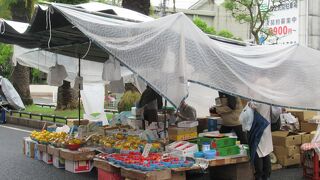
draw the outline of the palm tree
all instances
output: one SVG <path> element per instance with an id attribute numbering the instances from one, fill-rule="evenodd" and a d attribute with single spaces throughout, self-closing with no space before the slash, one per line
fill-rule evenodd
<path id="1" fill-rule="evenodd" d="M 29 86 L 30 82 L 30 68 L 17 64 L 14 69 L 13 72 L 11 79 L 13 86 L 14 86 L 21 97 L 25 105 L 28 105 L 33 103 L 33 101 L 30 94 L 30 90 Z M 10 10 L 11 14 L 12 20 L 22 22 L 29 22 L 31 15 L 33 10 L 34 4 L 36 0 L 2 0 L 2 4 L 6 5 L 1 7 L 5 9 L 5 7 Z"/>

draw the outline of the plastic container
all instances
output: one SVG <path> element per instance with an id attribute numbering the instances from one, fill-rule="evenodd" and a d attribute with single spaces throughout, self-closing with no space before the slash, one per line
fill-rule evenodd
<path id="1" fill-rule="evenodd" d="M 208 132 L 216 131 L 218 129 L 217 126 L 218 128 L 218 123 L 216 119 L 210 118 L 208 120 Z"/>
<path id="2" fill-rule="evenodd" d="M 210 151 L 205 151 L 204 154 L 204 158 L 207 159 L 214 159 L 216 156 L 216 150 L 208 150 Z"/>
<path id="3" fill-rule="evenodd" d="M 203 152 L 211 150 L 210 149 L 210 144 L 211 143 L 206 142 L 202 143 L 202 150 Z"/>
<path id="4" fill-rule="evenodd" d="M 204 153 L 202 152 L 196 152 L 195 154 L 194 152 L 194 157 L 197 158 L 204 158 Z"/>
<path id="5" fill-rule="evenodd" d="M 80 144 L 76 144 L 70 145 L 71 144 L 67 145 L 67 148 L 70 150 L 74 151 L 78 150 L 81 146 Z"/>

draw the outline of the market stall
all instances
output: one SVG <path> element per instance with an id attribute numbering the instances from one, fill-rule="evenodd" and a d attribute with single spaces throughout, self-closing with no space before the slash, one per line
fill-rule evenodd
<path id="1" fill-rule="evenodd" d="M 10 21 L 1 21 L 1 30 L 0 41 L 8 43 L 15 43 L 27 48 L 41 48 L 52 52 L 103 63 L 108 58 L 123 65 L 148 84 L 154 90 L 177 107 L 187 95 L 188 82 L 197 83 L 224 92 L 259 102 L 299 108 L 320 109 L 320 103 L 313 100 L 320 97 L 317 79 L 320 53 L 315 50 L 298 45 L 253 47 L 249 46 L 241 47 L 211 40 L 192 24 L 190 20 L 183 14 L 177 14 L 136 25 L 137 21 L 98 13 L 90 13 L 76 7 L 60 4 L 51 4 L 48 8 L 38 7 L 35 15 L 34 22 L 24 33 L 18 32 Z M 42 131 L 31 134 L 31 139 L 26 138 L 24 142 L 25 155 L 43 160 L 48 164 L 65 161 L 65 169 L 74 172 L 88 172 L 92 167 L 92 161 L 95 156 L 103 160 L 104 166 L 117 169 L 112 175 L 130 177 L 135 176 L 145 178 L 150 176 L 159 178 L 164 177 L 169 179 L 173 176 L 171 172 L 176 172 L 222 165 L 248 162 L 246 147 L 236 142 L 234 135 L 222 134 L 215 132 L 207 134 L 198 133 L 196 125 L 185 127 L 168 127 L 168 138 L 173 142 L 169 143 L 161 141 L 166 138 L 166 124 L 148 127 L 146 131 L 139 131 L 139 125 L 132 128 L 125 128 L 114 125 L 110 127 L 98 127 L 96 123 L 81 126 L 79 122 L 80 127 L 72 125 L 66 133 Z M 36 25 L 45 23 L 45 19 L 52 21 L 48 29 Z M 164 132 L 162 139 L 157 137 L 160 129 Z M 135 117 L 132 122 L 136 125 L 139 119 Z M 105 153 L 97 156 L 97 151 Z M 58 156 L 55 161 L 51 155 Z M 75 128 L 78 133 L 72 134 Z M 111 174 L 103 172 L 107 177 Z M 45 151 L 43 145 L 47 145 Z M 163 172 L 164 176 L 158 175 Z M 56 167 L 63 167 L 58 164 Z"/>

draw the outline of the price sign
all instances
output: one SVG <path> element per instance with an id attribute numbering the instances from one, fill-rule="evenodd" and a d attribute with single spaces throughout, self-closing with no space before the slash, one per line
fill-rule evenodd
<path id="1" fill-rule="evenodd" d="M 152 146 L 152 144 L 148 143 L 147 143 L 144 148 L 144 150 L 142 154 L 143 157 L 148 157 L 150 151 Z"/>

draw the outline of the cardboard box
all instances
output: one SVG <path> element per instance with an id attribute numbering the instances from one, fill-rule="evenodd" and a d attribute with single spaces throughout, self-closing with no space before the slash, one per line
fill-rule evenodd
<path id="1" fill-rule="evenodd" d="M 61 149 L 60 152 L 60 157 L 66 160 L 71 161 L 81 161 L 90 160 L 94 158 L 95 154 L 95 152 L 93 151 L 87 152 L 71 151 L 67 149 Z"/>
<path id="2" fill-rule="evenodd" d="M 310 134 L 310 143 L 312 141 L 315 135 L 316 134 Z"/>
<path id="3" fill-rule="evenodd" d="M 198 121 L 181 121 L 183 122 L 179 122 L 177 125 L 178 127 L 183 128 L 188 128 L 197 127 L 199 125 Z"/>
<path id="4" fill-rule="evenodd" d="M 120 180 L 124 179 L 120 177 L 122 176 L 118 173 L 109 172 L 102 169 L 98 168 L 98 180 Z"/>
<path id="5" fill-rule="evenodd" d="M 41 152 L 47 152 L 47 145 L 42 144 L 38 144 L 38 150 Z"/>
<path id="6" fill-rule="evenodd" d="M 52 156 L 53 158 L 53 166 L 55 166 L 55 167 L 60 169 L 65 168 L 65 160 L 64 159 L 54 155 Z"/>
<path id="7" fill-rule="evenodd" d="M 70 126 L 75 126 L 73 125 L 78 126 L 79 126 L 79 120 L 77 119 L 67 119 L 67 125 Z M 80 121 L 80 125 L 88 125 L 89 124 L 89 120 L 81 119 Z"/>
<path id="8" fill-rule="evenodd" d="M 24 154 L 28 157 L 30 158 L 34 158 L 34 154 L 35 152 L 34 150 L 36 142 L 30 139 L 32 138 L 29 137 L 25 137 L 24 140 L 24 150 L 25 150 Z"/>
<path id="9" fill-rule="evenodd" d="M 168 131 L 169 135 L 183 135 L 192 133 L 197 132 L 197 127 L 186 128 L 170 127 L 169 126 Z"/>
<path id="10" fill-rule="evenodd" d="M 188 134 L 175 135 L 171 135 L 169 132 L 169 140 L 176 141 L 180 141 L 193 139 L 197 138 L 198 135 L 197 132 L 193 132 Z"/>
<path id="11" fill-rule="evenodd" d="M 307 121 L 313 118 L 313 116 L 316 116 L 317 114 L 317 112 L 315 111 L 307 111 L 299 110 L 289 109 L 291 110 L 287 110 L 287 112 L 292 114 L 293 116 L 297 117 L 300 122 L 303 121 Z"/>
<path id="12" fill-rule="evenodd" d="M 93 166 L 93 164 L 91 160 L 77 161 L 73 161 L 65 160 L 65 170 L 66 170 L 73 173 L 77 173 L 90 172 L 92 170 Z"/>
<path id="13" fill-rule="evenodd" d="M 300 125 L 301 128 L 300 129 L 301 131 L 308 132 L 316 131 L 317 129 L 318 124 L 311 123 L 305 122 L 301 122 Z"/>
<path id="14" fill-rule="evenodd" d="M 278 157 L 289 157 L 300 153 L 300 146 L 290 146 L 286 147 L 282 146 L 275 146 L 273 147 L 275 155 Z"/>
<path id="15" fill-rule="evenodd" d="M 53 160 L 52 155 L 49 154 L 45 152 L 43 152 L 42 160 L 46 163 L 50 165 L 51 164 L 53 164 Z"/>
<path id="16" fill-rule="evenodd" d="M 310 136 L 311 138 L 310 134 L 302 134 L 301 137 L 301 144 L 308 143 L 312 142 L 311 141 Z"/>
<path id="17" fill-rule="evenodd" d="M 55 148 L 54 146 L 48 145 L 47 148 L 47 153 L 51 155 L 53 155 L 59 157 L 60 155 L 60 149 L 62 148 Z"/>
<path id="18" fill-rule="evenodd" d="M 301 135 L 289 135 L 291 134 L 287 131 L 275 131 L 271 133 L 273 134 L 272 135 L 273 145 L 279 146 L 283 146 L 287 147 L 289 146 L 300 145 L 301 143 Z"/>
<path id="19" fill-rule="evenodd" d="M 289 166 L 293 165 L 300 164 L 300 154 L 295 154 L 295 155 L 288 157 L 277 157 L 278 159 L 278 163 L 282 165 L 283 166 Z"/>

